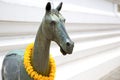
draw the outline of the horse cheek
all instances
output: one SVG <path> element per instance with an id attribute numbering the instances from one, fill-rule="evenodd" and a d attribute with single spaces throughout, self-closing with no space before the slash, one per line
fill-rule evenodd
<path id="1" fill-rule="evenodd" d="M 45 37 L 51 40 L 52 38 L 52 34 L 51 36 L 52 31 L 51 30 L 53 29 L 46 27 L 45 26 L 43 32 L 45 36 Z"/>

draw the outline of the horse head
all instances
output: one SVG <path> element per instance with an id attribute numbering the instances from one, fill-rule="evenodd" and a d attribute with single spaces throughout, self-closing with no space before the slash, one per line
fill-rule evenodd
<path id="1" fill-rule="evenodd" d="M 61 51 L 63 55 L 70 54 L 72 53 L 74 45 L 74 43 L 69 37 L 66 31 L 65 26 L 65 19 L 60 13 L 60 11 L 62 7 L 62 2 L 58 5 L 56 9 L 51 9 L 51 4 L 49 1 L 46 6 L 46 13 L 43 19 L 42 25 L 44 25 L 44 27 L 42 29 L 43 32 L 45 37 L 49 40 L 51 41 L 55 41 L 60 47 L 60 51 Z"/>

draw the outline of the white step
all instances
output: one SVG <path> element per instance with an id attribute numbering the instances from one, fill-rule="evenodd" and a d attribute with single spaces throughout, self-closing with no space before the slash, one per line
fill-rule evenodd
<path id="1" fill-rule="evenodd" d="M 69 34 L 71 38 L 75 43 L 75 44 L 80 43 L 81 46 L 82 44 L 82 42 L 84 46 L 84 42 L 88 42 L 89 44 L 90 41 L 94 41 L 94 42 L 98 40 L 110 38 L 118 37 L 120 35 L 120 31 L 104 31 L 106 32 L 102 31 L 104 32 L 90 32 L 86 33 L 88 32 L 84 33 L 79 32 L 73 33 L 69 33 Z M 1 43 L 0 48 L 1 48 L 0 51 L 1 53 L 1 51 L 10 50 L 13 48 L 14 49 L 18 49 L 25 48 L 25 46 L 29 43 L 33 42 L 35 38 L 35 35 L 26 35 L 28 36 L 24 35 L 22 36 L 16 36 L 4 37 L 0 37 L 0 45 Z"/>
<path id="2" fill-rule="evenodd" d="M 73 52 L 74 53 L 70 56 L 75 56 L 77 57 L 72 58 L 69 56 L 68 58 L 66 55 L 66 58 L 61 57 L 62 54 L 61 53 L 58 45 L 54 43 L 52 43 L 50 51 L 50 53 L 52 53 L 55 58 L 56 56 L 56 59 L 61 59 L 61 58 L 63 59 L 59 61 L 58 64 L 64 63 L 75 59 L 91 55 L 95 54 L 97 52 L 106 51 L 104 50 L 112 49 L 112 48 L 120 46 L 119 44 L 120 42 L 120 37 L 118 35 L 113 37 L 101 38 L 96 40 L 96 38 L 94 41 L 94 39 L 96 35 L 90 34 L 88 35 L 91 36 L 92 39 L 93 37 L 93 40 L 88 40 L 83 42 L 83 40 L 81 43 L 80 39 L 77 41 L 75 40 L 75 46 Z M 1 40 L 0 43 L 1 44 L 0 47 L 0 49 L 1 47 L 0 52 L 4 52 L 17 49 L 25 49 L 26 45 L 34 41 L 34 37 L 32 36 L 28 36 L 26 37 L 22 37 L 20 38 L 19 36 L 19 39 L 15 38 L 11 38 L 11 41 L 10 39 L 8 40 Z M 72 37 L 74 37 L 73 40 L 75 39 L 77 39 L 77 37 L 75 38 L 73 34 Z M 86 35 L 87 38 L 89 36 L 87 35 Z M 81 37 L 83 35 L 82 33 Z M 102 34 L 97 34 L 100 35 Z M 0 54 L 3 55 L 5 54 Z M 85 37 L 84 35 L 83 37 Z M 97 37 L 99 37 L 98 35 Z M 58 53 L 55 53 L 56 52 Z"/>
<path id="3" fill-rule="evenodd" d="M 106 74 L 110 72 L 112 70 L 119 66 L 120 66 L 120 47 L 117 47 L 117 48 L 102 52 L 98 54 L 91 56 L 83 58 L 77 59 L 76 60 L 65 63 L 58 66 L 57 67 L 57 72 L 56 79 L 54 80 L 98 80 Z"/>
<path id="4" fill-rule="evenodd" d="M 87 49 L 74 52 L 73 53 L 72 55 L 63 56 L 59 54 L 59 51 L 54 50 L 53 53 L 52 53 L 55 59 L 57 67 L 57 72 L 56 79 L 54 80 L 72 80 L 70 79 L 77 80 L 98 80 L 98 79 L 106 74 L 114 68 L 115 68 L 120 65 L 119 61 L 120 59 L 120 43 L 118 39 L 120 38 L 116 38 L 116 39 L 115 43 L 113 39 L 113 43 L 111 38 L 111 40 L 112 41 L 106 40 L 106 45 L 95 47 L 95 46 L 92 48 Z M 1 55 L 0 58 L 0 63 L 2 63 L 2 59 L 3 61 L 5 55 Z M 96 44 L 93 42 L 88 44 L 94 44 L 92 43 Z M 77 45 L 76 49 L 78 47 Z M 105 41 L 104 39 L 103 42 Z M 78 50 L 80 49 L 79 47 Z M 60 55 L 55 55 L 58 54 Z M 1 64 L 0 67 L 1 69 Z M 65 75 L 66 73 L 66 77 Z M 101 42 L 102 44 L 102 41 Z M 58 53 L 55 53 L 56 52 Z"/>

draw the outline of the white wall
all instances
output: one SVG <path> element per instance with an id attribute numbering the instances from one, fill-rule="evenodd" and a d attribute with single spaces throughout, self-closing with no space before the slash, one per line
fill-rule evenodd
<path id="1" fill-rule="evenodd" d="M 69 4 L 83 6 L 83 7 L 87 7 L 97 9 L 108 11 L 111 11 L 109 12 L 113 11 L 113 4 L 112 3 L 107 1 L 108 0 L 33 0 L 35 1 L 31 0 L 11 0 L 13 1 L 9 0 L 2 0 L 2 1 L 10 3 L 13 3 L 25 5 L 29 6 L 40 7 L 44 8 L 44 7 L 46 3 L 46 2 L 51 1 L 53 1 L 55 4 L 57 1 L 57 5 L 59 1 L 60 3 L 62 1 L 65 5 Z"/>
<path id="2" fill-rule="evenodd" d="M 68 1 L 62 1 L 64 2 L 63 7 L 63 9 L 61 11 L 64 17 L 66 18 L 67 22 L 82 23 L 96 23 L 94 22 L 99 23 L 120 23 L 120 19 L 116 14 L 114 11 L 114 7 L 112 3 L 108 1 L 104 0 L 79 0 L 73 1 L 75 0 L 70 0 L 68 4 Z M 18 0 L 17 1 L 13 3 L 13 1 L 6 0 L 2 0 L 1 2 L 0 0 L 0 20 L 3 21 L 18 21 L 35 22 L 39 22 L 41 21 L 43 16 L 45 12 L 45 11 L 44 7 L 45 9 L 46 2 L 40 3 L 41 4 L 45 3 L 44 5 L 40 6 L 38 6 L 37 1 L 35 2 L 34 0 L 34 4 L 28 3 L 27 5 L 27 3 L 23 5 L 23 2 Z M 57 1 L 53 3 L 55 4 L 59 4 L 57 3 L 55 3 L 60 1 Z"/>
<path id="3" fill-rule="evenodd" d="M 66 3 L 70 2 L 68 3 L 73 4 L 85 7 L 96 9 L 102 10 L 110 12 L 113 12 L 114 11 L 113 4 L 112 3 L 105 0 L 67 0 L 63 1 Z M 59 1 L 60 0 L 58 0 L 58 1 Z"/>

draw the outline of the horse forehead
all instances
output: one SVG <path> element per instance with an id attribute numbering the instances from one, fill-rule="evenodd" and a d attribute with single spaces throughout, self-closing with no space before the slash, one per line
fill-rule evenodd
<path id="1" fill-rule="evenodd" d="M 51 15 L 50 15 L 52 20 L 55 21 L 59 21 L 60 19 L 58 15 L 53 14 Z"/>
<path id="2" fill-rule="evenodd" d="M 65 19 L 61 16 L 63 15 L 57 14 L 52 14 L 51 17 L 52 20 L 55 21 L 59 21 Z"/>
<path id="3" fill-rule="evenodd" d="M 63 20 L 64 18 L 58 11 L 54 10 L 51 12 L 51 18 L 54 20 Z"/>

